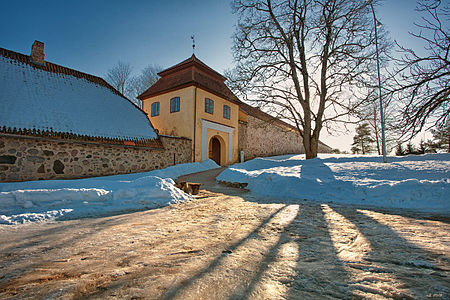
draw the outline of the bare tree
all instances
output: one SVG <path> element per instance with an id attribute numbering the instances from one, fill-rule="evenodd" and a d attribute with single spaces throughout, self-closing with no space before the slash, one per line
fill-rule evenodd
<path id="1" fill-rule="evenodd" d="M 302 138 L 307 159 L 317 157 L 319 136 L 322 128 L 329 128 L 336 122 L 347 122 L 349 112 L 353 112 L 359 105 L 358 89 L 364 85 L 365 77 L 373 67 L 375 55 L 373 21 L 366 1 L 357 0 L 235 0 L 233 4 L 234 10 L 240 17 L 234 39 L 234 56 L 237 63 L 232 80 L 244 97 L 251 98 L 256 97 L 261 105 L 276 112 L 282 117 L 296 126 Z M 380 49 L 384 51 L 385 45 Z"/>
<path id="2" fill-rule="evenodd" d="M 141 102 L 137 98 L 137 97 L 156 82 L 159 78 L 158 74 L 163 68 L 158 65 L 150 65 L 144 68 L 140 74 L 131 78 L 128 85 L 127 90 L 127 96 L 134 101 L 141 107 Z"/>
<path id="3" fill-rule="evenodd" d="M 106 80 L 115 88 L 124 95 L 125 95 L 126 90 L 128 82 L 130 79 L 132 71 L 132 68 L 130 64 L 119 61 L 114 67 L 109 70 L 108 71 L 106 75 Z"/>
<path id="4" fill-rule="evenodd" d="M 449 99 L 450 91 L 450 37 L 449 28 L 450 6 L 438 0 L 418 1 L 418 11 L 423 12 L 422 22 L 415 25 L 419 32 L 410 33 L 413 37 L 426 43 L 424 56 L 412 49 L 398 45 L 402 58 L 397 60 L 399 65 L 395 79 L 398 87 L 392 91 L 404 102 L 403 116 L 401 125 L 409 136 L 413 137 L 430 123 L 430 127 L 441 127 L 449 121 L 450 105 Z"/>
<path id="5" fill-rule="evenodd" d="M 372 130 L 376 145 L 377 152 L 380 156 L 382 154 L 381 147 L 381 122 L 378 90 L 376 86 L 372 86 L 368 85 L 366 99 L 355 111 L 356 116 L 360 122 L 364 122 L 368 124 Z M 386 141 L 387 154 L 394 148 L 398 141 L 400 134 L 398 128 L 398 113 L 397 108 L 392 101 L 392 94 L 385 94 L 383 98 L 384 118 L 384 122 L 386 135 Z M 383 81 L 382 86 L 388 85 L 387 81 Z"/>
<path id="6" fill-rule="evenodd" d="M 160 78 L 157 74 L 163 69 L 158 65 L 149 65 L 142 70 L 140 74 L 133 76 L 132 73 L 133 68 L 130 64 L 119 61 L 114 67 L 109 70 L 106 75 L 106 79 L 111 85 L 141 108 L 141 104 L 137 97 L 139 95 L 147 89 L 156 82 Z"/>

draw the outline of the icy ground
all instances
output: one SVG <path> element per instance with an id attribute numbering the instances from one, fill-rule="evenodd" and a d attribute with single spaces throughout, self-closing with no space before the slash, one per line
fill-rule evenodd
<path id="1" fill-rule="evenodd" d="M 231 182 L 247 182 L 249 188 L 253 194 L 267 197 L 290 200 L 311 200 L 330 203 L 344 203 L 391 208 L 411 209 L 420 211 L 435 212 L 450 214 L 450 154 L 429 154 L 425 155 L 400 157 L 388 157 L 388 163 L 384 164 L 379 156 L 333 155 L 320 155 L 317 159 L 305 160 L 303 155 L 292 155 L 253 159 L 244 163 L 231 166 L 218 176 L 216 180 Z"/>
<path id="2" fill-rule="evenodd" d="M 0 183 L 0 224 L 16 224 L 43 221 L 57 219 L 68 219 L 103 216 L 119 213 L 128 212 L 160 207 L 189 200 L 191 196 L 176 188 L 173 180 L 182 175 L 198 172 L 219 167 L 213 160 L 208 160 L 201 163 L 182 164 L 169 167 L 165 169 L 148 172 L 83 179 L 18 182 L 14 183 Z"/>

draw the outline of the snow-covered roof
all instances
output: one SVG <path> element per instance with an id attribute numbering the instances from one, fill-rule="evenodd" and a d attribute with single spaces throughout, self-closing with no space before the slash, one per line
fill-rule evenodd
<path id="1" fill-rule="evenodd" d="M 118 92 L 101 78 L 47 62 L 42 65 L 35 65 L 28 56 L 8 50 L 0 48 L 0 128 L 36 130 L 43 132 L 53 132 L 68 133 L 73 135 L 132 141 L 145 141 L 157 139 L 157 135 L 145 113 Z"/>

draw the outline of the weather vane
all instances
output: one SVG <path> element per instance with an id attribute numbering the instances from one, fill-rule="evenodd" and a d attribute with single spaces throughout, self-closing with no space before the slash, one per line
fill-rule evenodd
<path id="1" fill-rule="evenodd" d="M 195 36 L 193 35 L 191 36 L 192 42 L 193 54 L 195 54 Z"/>

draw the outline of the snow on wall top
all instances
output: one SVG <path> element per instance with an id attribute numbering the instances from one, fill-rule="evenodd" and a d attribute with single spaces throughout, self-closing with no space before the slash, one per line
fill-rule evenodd
<path id="1" fill-rule="evenodd" d="M 145 114 L 125 98 L 115 93 L 112 89 L 91 81 L 66 74 L 51 72 L 36 68 L 29 64 L 8 57 L 0 56 L 0 127 L 43 130 L 44 131 L 64 132 L 95 137 L 116 138 L 129 140 L 146 139 L 156 139 L 157 135 Z"/>

